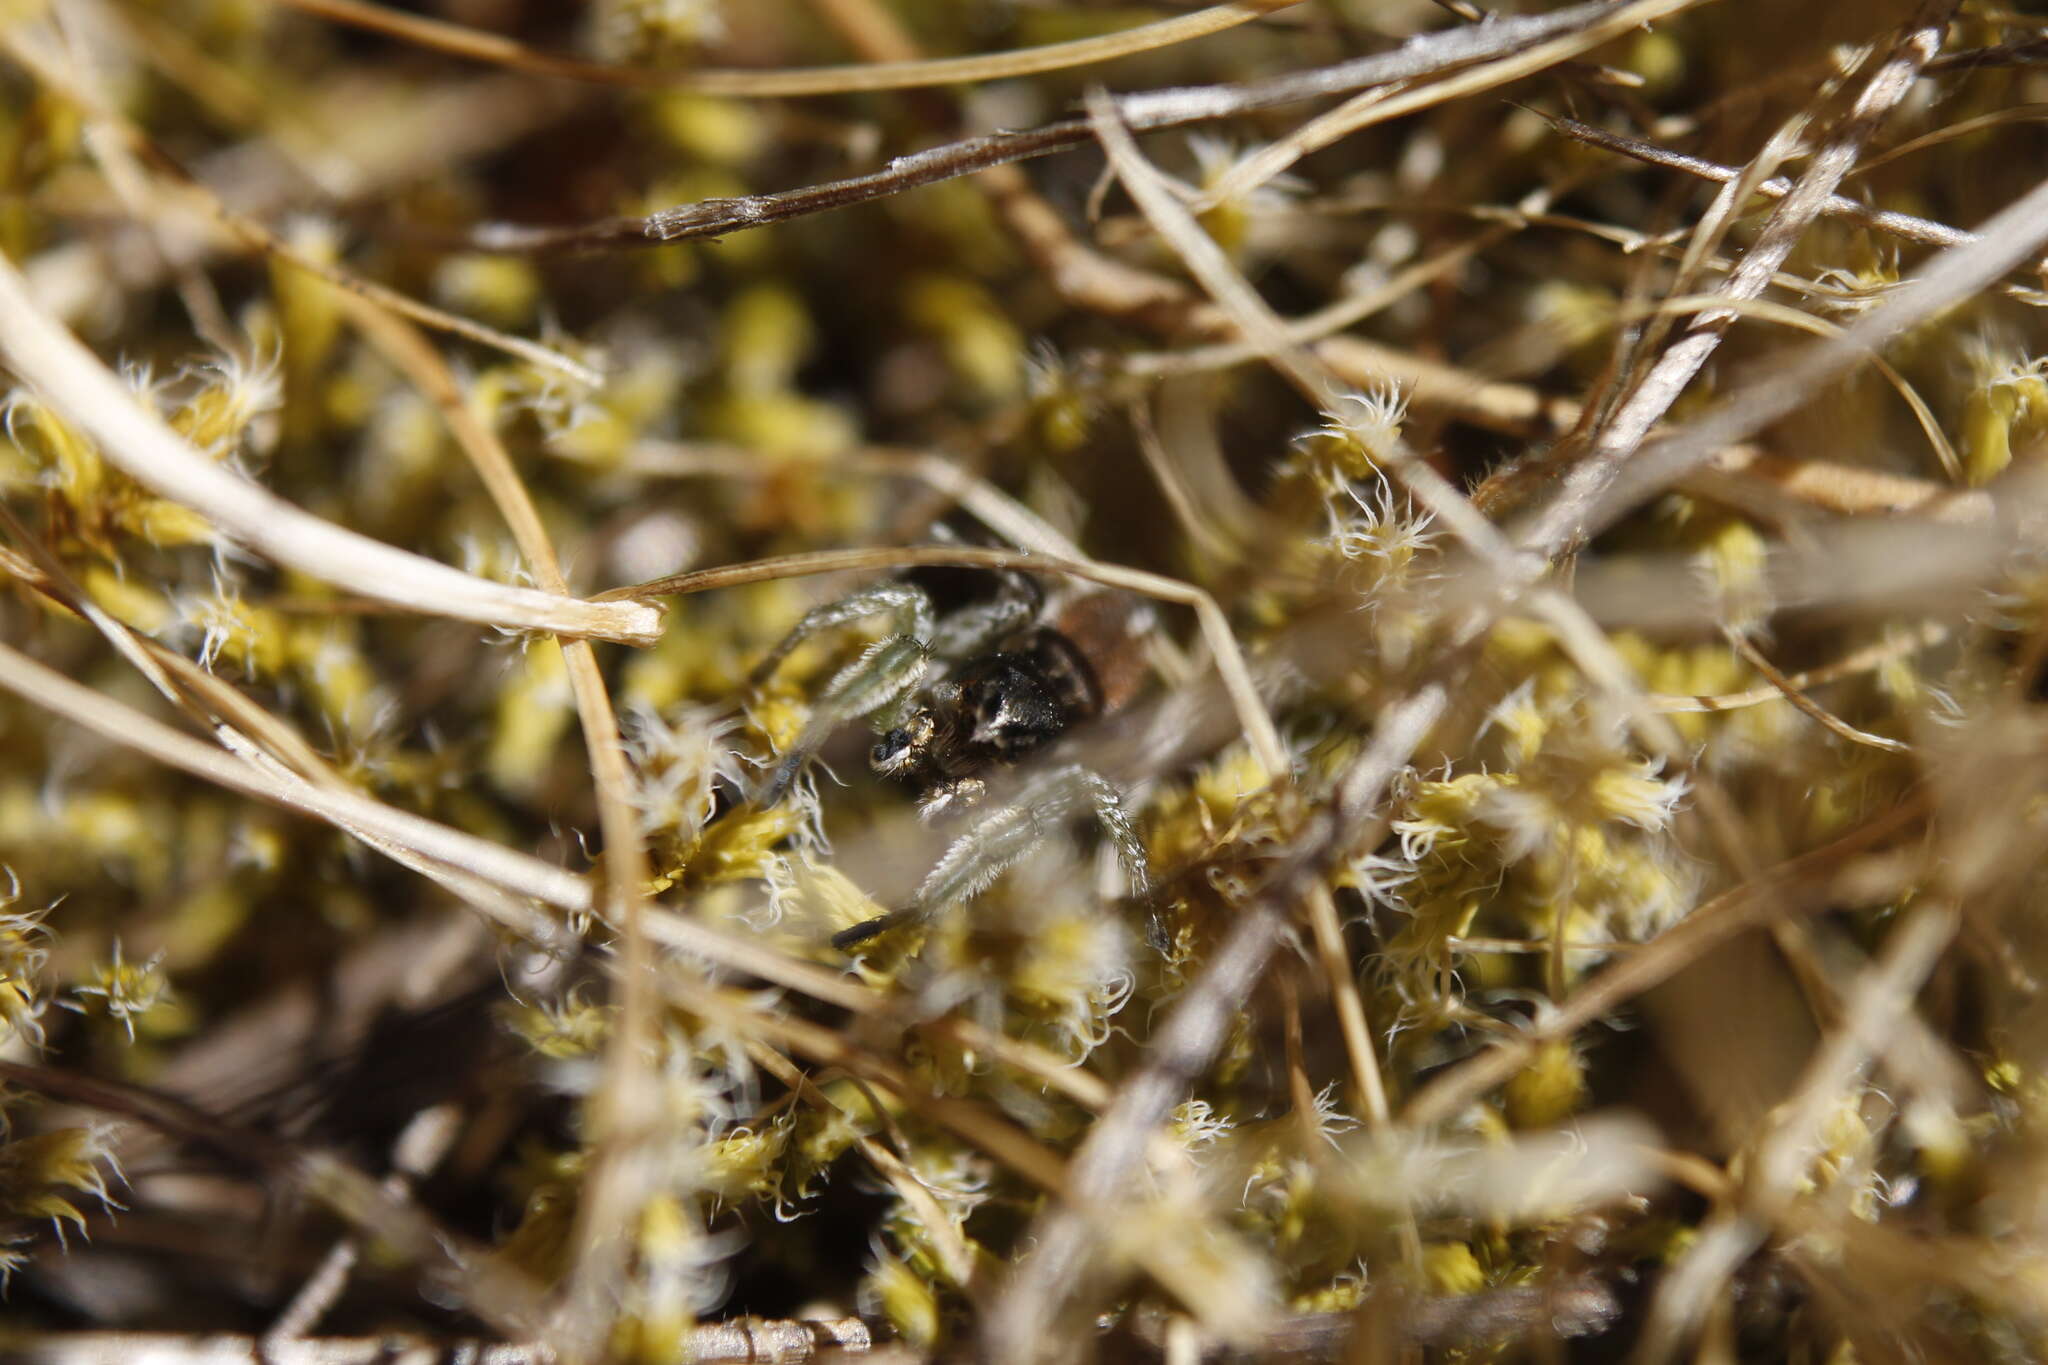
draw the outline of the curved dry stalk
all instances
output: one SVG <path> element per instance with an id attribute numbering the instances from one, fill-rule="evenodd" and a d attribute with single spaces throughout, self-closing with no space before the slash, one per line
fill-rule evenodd
<path id="1" fill-rule="evenodd" d="M 1786 698 L 1786 688 L 1802 692 L 1900 660 L 1949 638 L 1948 626 L 1930 623 L 1896 639 L 1881 641 L 1849 654 L 1831 664 L 1781 677 L 1781 681 L 1742 692 L 1712 695 L 1651 694 L 1650 702 L 1661 710 L 1673 713 L 1711 713 L 1745 708 Z"/>
<path id="2" fill-rule="evenodd" d="M 68 422 L 95 439 L 102 457 L 160 496 L 199 512 L 231 540 L 278 564 L 369 597 L 414 610 L 501 627 L 649 643 L 659 634 L 659 614 L 645 605 L 592 602 L 491 582 L 361 535 L 305 512 L 204 456 L 149 410 L 111 370 L 34 301 L 15 265 L 0 257 L 0 356 Z"/>
<path id="3" fill-rule="evenodd" d="M 1198 39 L 1256 20 L 1301 0 L 1236 0 L 1111 34 L 1013 51 L 946 58 L 776 70 L 697 68 L 670 70 L 615 65 L 551 53 L 482 30 L 411 14 L 364 0 L 280 0 L 292 8 L 455 56 L 544 76 L 626 87 L 670 89 L 744 98 L 798 97 L 913 89 L 1009 79 L 1105 62 Z"/>
<path id="4" fill-rule="evenodd" d="M 1845 331 L 1840 325 L 1790 307 L 1759 298 L 1735 300 L 1716 294 L 1689 294 L 1624 307 L 1621 317 L 1687 314 L 1715 309 L 1764 320 L 1821 337 L 1839 337 Z M 1964 477 L 1959 456 L 1932 411 L 1917 391 L 1884 356 L 1872 353 L 1867 360 L 1906 402 L 1946 474 L 1956 483 L 1962 483 Z"/>
<path id="5" fill-rule="evenodd" d="M 1134 397 L 1125 408 L 1141 456 L 1192 547 L 1227 565 L 1241 561 L 1246 548 L 1240 527 L 1227 524 L 1223 518 L 1206 515 L 1199 505 L 1183 464 L 1165 449 L 1146 403 Z"/>
<path id="6" fill-rule="evenodd" d="M 1913 747 L 1905 742 L 1869 733 L 1850 725 L 1816 703 L 1770 662 L 1754 644 L 1738 630 L 1726 629 L 1723 633 L 1733 649 L 1769 681 L 1780 694 L 1797 709 L 1833 733 L 1853 743 L 1893 753 L 1910 753 Z"/>
<path id="7" fill-rule="evenodd" d="M 810 471 L 821 478 L 845 475 L 913 478 L 955 502 L 988 528 L 1022 549 L 1057 558 L 1081 560 L 1084 553 L 1053 525 L 987 481 L 933 451 L 872 445 L 844 453 Z M 758 479 L 778 477 L 780 467 L 739 446 L 649 440 L 635 445 L 614 470 L 635 476 Z"/>
<path id="8" fill-rule="evenodd" d="M 1994 111 L 1946 125 L 1914 138 L 1864 160 L 1851 174 L 1858 177 L 1907 155 L 1992 128 L 2014 123 L 2048 121 L 2048 103 L 2030 103 Z"/>
<path id="9" fill-rule="evenodd" d="M 69 679 L 5 645 L 0 645 L 0 685 L 117 743 L 226 788 L 348 828 L 360 827 L 422 855 L 528 897 L 571 911 L 590 910 L 593 900 L 588 880 L 553 865 L 352 792 L 321 788 L 281 767 L 263 770 Z M 531 924 L 507 924 L 519 933 L 531 933 Z"/>
<path id="10" fill-rule="evenodd" d="M 1429 284 L 1452 274 L 1469 260 L 1524 229 L 1527 219 L 1495 226 L 1409 266 L 1382 283 L 1283 324 L 1285 336 L 1293 346 L 1307 346 L 1362 322 Z M 1139 352 L 1118 358 L 1115 363 L 1123 373 L 1136 377 L 1179 375 L 1229 367 L 1263 359 L 1265 352 L 1252 342 L 1236 341 L 1165 352 Z"/>
<path id="11" fill-rule="evenodd" d="M 1089 112 L 1112 168 L 1146 217 L 1241 333 L 1284 378 L 1321 412 L 1333 412 L 1347 392 L 1315 355 L 1290 344 L 1284 325 L 1168 187 L 1159 172 L 1143 158 L 1109 98 L 1098 90 L 1088 96 Z M 1493 557 L 1509 553 L 1497 530 L 1474 510 L 1470 502 L 1435 471 L 1416 459 L 1392 460 L 1387 472 L 1478 555 Z"/>

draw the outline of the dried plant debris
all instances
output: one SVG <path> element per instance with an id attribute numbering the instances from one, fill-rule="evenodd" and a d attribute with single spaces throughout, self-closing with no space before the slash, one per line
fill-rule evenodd
<path id="1" fill-rule="evenodd" d="M 2048 761 L 2048 19 L 1978 0 L 1502 0 L 941 4 L 918 0 L 590 0 L 590 4 L 11 0 L 0 12 L 0 1347 L 6 1359 L 660 1361 L 1989 1360 L 2048 1357 L 2048 1204 Z"/>

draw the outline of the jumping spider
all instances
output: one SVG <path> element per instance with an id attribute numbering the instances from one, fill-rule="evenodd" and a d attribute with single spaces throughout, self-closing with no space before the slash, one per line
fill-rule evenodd
<path id="1" fill-rule="evenodd" d="M 988 774 L 1044 750 L 1073 726 L 1117 708 L 1136 690 L 1136 614 L 1124 600 L 1099 592 L 1076 596 L 1049 613 L 1046 594 L 1034 576 L 1011 570 L 918 568 L 810 611 L 755 669 L 750 682 L 758 688 L 799 644 L 816 633 L 870 616 L 888 615 L 895 628 L 830 680 L 807 727 L 755 798 L 764 807 L 779 801 L 824 740 L 844 723 L 880 712 L 888 716 L 869 755 L 872 770 L 909 788 L 927 821 L 968 809 L 985 798 Z M 1062 765 L 1028 778 L 1014 799 L 979 816 L 974 831 L 954 840 L 905 906 L 835 934 L 834 946 L 850 950 L 886 930 L 977 894 L 1074 816 L 1092 811 L 1113 847 L 1135 892 L 1148 887 L 1144 853 L 1115 787 L 1080 765 Z"/>

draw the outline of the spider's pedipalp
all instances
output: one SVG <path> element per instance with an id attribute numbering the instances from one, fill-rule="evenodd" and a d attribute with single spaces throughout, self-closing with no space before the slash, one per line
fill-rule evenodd
<path id="1" fill-rule="evenodd" d="M 932 653 L 923 636 L 897 633 L 869 646 L 858 658 L 835 675 L 796 742 L 790 747 L 757 797 L 756 804 L 766 808 L 778 803 L 805 763 L 840 725 L 884 708 L 912 693 L 927 673 Z"/>
<path id="2" fill-rule="evenodd" d="M 935 632 L 935 612 L 929 595 L 915 583 L 890 579 L 810 610 L 750 673 L 750 687 L 761 688 L 796 647 L 817 633 L 879 614 L 893 618 L 895 632 L 870 646 L 831 680 L 804 730 L 754 796 L 755 804 L 765 809 L 779 803 L 806 764 L 836 727 L 903 699 L 924 679 L 931 655 L 930 640 Z"/>

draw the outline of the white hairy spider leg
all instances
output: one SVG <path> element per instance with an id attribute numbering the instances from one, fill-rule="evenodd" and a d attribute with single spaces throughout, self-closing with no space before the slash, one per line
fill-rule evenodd
<path id="1" fill-rule="evenodd" d="M 754 690 L 763 686 L 789 654 L 815 633 L 874 615 L 893 615 L 896 634 L 929 641 L 935 630 L 934 613 L 929 596 L 913 584 L 891 579 L 810 610 L 751 672 L 747 685 Z"/>
<path id="2" fill-rule="evenodd" d="M 963 659 L 988 649 L 1029 622 L 1041 608 L 1045 596 L 1034 579 L 1022 573 L 1006 572 L 996 575 L 997 590 L 989 600 L 959 607 L 940 618 L 929 637 L 935 654 L 944 658 Z"/>
<path id="3" fill-rule="evenodd" d="M 974 897 L 1041 845 L 1064 822 L 1084 812 L 1093 814 L 1117 855 L 1133 894 L 1147 895 L 1150 883 L 1143 847 L 1116 788 L 1100 775 L 1076 764 L 1052 770 L 1025 785 L 1012 802 L 977 816 L 974 830 L 954 840 L 918 888 L 909 905 L 835 933 L 831 941 L 840 950 L 850 950 L 892 928 L 933 915 L 948 906 Z"/>

